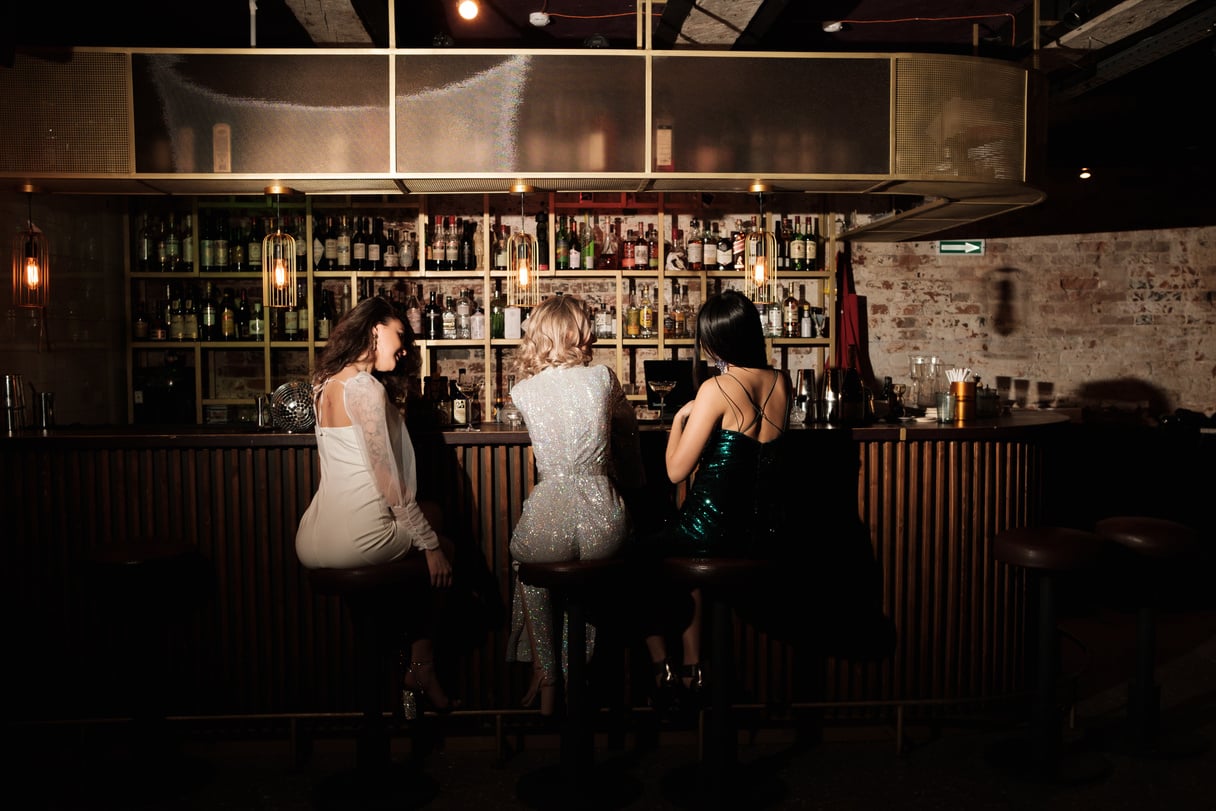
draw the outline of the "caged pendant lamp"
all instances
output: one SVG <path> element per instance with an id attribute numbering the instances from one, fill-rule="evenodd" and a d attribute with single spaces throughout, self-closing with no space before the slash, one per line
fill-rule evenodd
<path id="1" fill-rule="evenodd" d="M 272 185 L 265 188 L 265 194 L 274 194 L 276 203 L 276 226 L 273 232 L 268 233 L 263 240 L 262 259 L 263 308 L 289 308 L 297 305 L 297 274 L 295 238 L 283 230 L 283 222 L 279 205 L 281 194 L 290 194 L 294 191 L 286 186 Z"/>
<path id="2" fill-rule="evenodd" d="M 518 183 L 511 189 L 520 195 L 520 210 L 521 224 L 518 232 L 512 233 L 508 241 L 508 251 L 509 263 L 506 297 L 508 305 L 531 309 L 540 303 L 539 282 L 537 275 L 537 244 L 535 239 L 525 231 L 524 198 L 525 193 L 533 189 L 526 184 Z"/>
<path id="3" fill-rule="evenodd" d="M 28 195 L 28 213 L 26 226 L 15 235 L 12 247 L 13 293 L 12 302 L 15 307 L 45 308 L 49 300 L 49 245 L 45 235 L 32 221 L 32 198 L 35 188 L 31 185 L 24 185 L 19 189 Z"/>
<path id="4" fill-rule="evenodd" d="M 770 189 L 765 183 L 753 183 L 749 190 L 756 194 L 760 213 L 759 223 L 760 229 L 752 235 L 755 241 L 754 248 L 745 266 L 743 285 L 744 294 L 756 302 L 774 302 L 780 300 L 776 269 L 777 248 L 774 233 L 766 227 L 764 207 L 764 193 Z"/>

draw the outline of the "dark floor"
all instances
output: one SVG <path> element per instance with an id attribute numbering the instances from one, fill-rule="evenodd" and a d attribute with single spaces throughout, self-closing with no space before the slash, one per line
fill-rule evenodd
<path id="1" fill-rule="evenodd" d="M 1068 620 L 1068 631 L 1087 647 L 1081 657 L 1080 695 L 1075 728 L 1067 733 L 1069 751 L 1099 755 L 1109 769 L 1098 780 L 1074 785 L 1031 780 L 996 759 L 1017 728 L 996 718 L 928 726 L 908 722 L 904 728 L 905 751 L 896 752 L 895 731 L 891 726 L 830 724 L 816 745 L 798 746 L 788 730 L 767 727 L 741 743 L 740 757 L 747 780 L 744 797 L 727 797 L 728 808 L 885 809 L 1155 809 L 1209 811 L 1216 809 L 1216 610 L 1162 617 L 1158 677 L 1162 690 L 1164 740 L 1170 744 L 1213 743 L 1197 753 L 1181 747 L 1179 755 L 1133 756 L 1114 746 L 1092 747 L 1088 743 L 1118 740 L 1108 734 L 1122 715 L 1135 619 L 1126 613 Z M 211 809 L 401 808 L 460 809 L 549 807 L 572 808 L 574 803 L 546 801 L 558 755 L 555 737 L 542 732 L 506 739 L 512 744 L 500 760 L 493 734 L 447 736 L 440 748 L 413 759 L 409 738 L 394 739 L 399 789 L 370 798 L 346 781 L 355 758 L 352 739 L 314 735 L 311 756 L 298 766 L 290 736 L 235 740 L 213 735 L 188 737 L 180 757 L 132 760 L 114 728 L 69 726 L 22 731 L 9 742 L 18 751 L 8 788 L 20 808 Z M 708 801 L 688 802 L 697 739 L 691 730 L 666 730 L 656 747 L 640 746 L 632 735 L 622 749 L 610 751 L 600 740 L 593 808 L 705 808 Z"/>

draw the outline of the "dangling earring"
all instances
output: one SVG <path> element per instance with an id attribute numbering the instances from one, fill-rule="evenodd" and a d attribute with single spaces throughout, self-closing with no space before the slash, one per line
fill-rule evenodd
<path id="1" fill-rule="evenodd" d="M 374 361 L 377 350 L 378 342 L 378 333 L 373 327 L 372 343 L 371 341 L 370 352 L 372 356 L 372 360 Z"/>
<path id="2" fill-rule="evenodd" d="M 716 359 L 714 362 L 714 366 L 715 366 L 719 374 L 725 374 L 729 367 L 729 364 L 725 361 L 721 359 Z"/>

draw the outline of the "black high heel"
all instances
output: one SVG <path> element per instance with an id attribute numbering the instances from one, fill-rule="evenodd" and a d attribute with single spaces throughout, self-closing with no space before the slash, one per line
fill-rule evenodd
<path id="1" fill-rule="evenodd" d="M 404 719 L 408 721 L 416 720 L 420 714 L 428 711 L 441 715 L 447 715 L 460 706 L 460 701 L 449 697 L 443 706 L 437 705 L 431 695 L 426 693 L 426 684 L 432 684 L 436 678 L 434 672 L 434 663 L 430 661 L 424 662 L 411 662 L 403 678 L 402 699 L 402 710 Z M 424 680 L 417 673 L 425 668 L 430 668 L 430 677 Z"/>
<path id="2" fill-rule="evenodd" d="M 682 684 L 674 669 L 668 661 L 666 659 L 652 663 L 655 680 L 655 691 L 651 702 L 654 709 L 663 716 L 678 714 L 682 689 Z"/>
<path id="3" fill-rule="evenodd" d="M 702 704 L 705 686 L 704 674 L 700 662 L 683 665 L 681 669 L 681 684 L 694 704 L 698 706 Z"/>

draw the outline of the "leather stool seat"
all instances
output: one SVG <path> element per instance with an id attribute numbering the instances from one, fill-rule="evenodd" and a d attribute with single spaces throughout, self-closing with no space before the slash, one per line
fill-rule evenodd
<path id="1" fill-rule="evenodd" d="M 1105 542 L 1096 533 L 1066 527 L 1035 526 L 1007 529 L 997 534 L 991 541 L 991 555 L 997 561 L 1026 570 L 1031 594 L 1037 590 L 1036 663 L 1029 738 L 1008 740 L 993 748 L 990 754 L 1000 767 L 1008 767 L 1031 779 L 1065 783 L 1087 782 L 1105 776 L 1110 768 L 1104 759 L 1089 752 L 1063 747 L 1063 715 L 1056 699 L 1060 674 L 1060 640 L 1058 630 L 1057 594 L 1060 576 L 1096 566 Z"/>
<path id="2" fill-rule="evenodd" d="M 383 715 L 383 679 L 385 665 L 404 640 L 408 605 L 430 590 L 429 571 L 424 554 L 412 552 L 395 561 L 347 569 L 318 568 L 308 570 L 308 577 L 312 588 L 317 594 L 340 597 L 348 610 L 353 626 L 357 701 L 362 714 L 356 759 L 359 771 L 382 769 L 391 763 L 391 741 Z"/>
<path id="3" fill-rule="evenodd" d="M 1189 526 L 1174 521 L 1152 517 L 1124 515 L 1109 517 L 1096 522 L 1095 530 L 1102 538 L 1124 550 L 1134 560 L 1128 568 L 1132 576 L 1137 618 L 1135 670 L 1129 680 L 1125 731 L 1122 737 L 1116 736 L 1117 747 L 1139 754 L 1176 755 L 1195 754 L 1207 748 L 1207 742 L 1197 736 L 1178 733 L 1162 736 L 1160 720 L 1160 688 L 1155 679 L 1157 618 L 1164 590 L 1169 587 L 1169 567 L 1183 562 L 1199 550 L 1198 533 Z"/>

